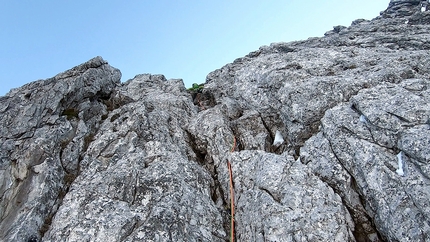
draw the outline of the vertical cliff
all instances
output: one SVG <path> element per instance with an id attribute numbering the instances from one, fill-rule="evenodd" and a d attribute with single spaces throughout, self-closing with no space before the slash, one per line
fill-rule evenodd
<path id="1" fill-rule="evenodd" d="M 124 83 L 120 83 L 120 72 L 98 57 L 47 80 L 37 81 L 13 90 L 0 99 L 0 239 L 6 241 L 228 241 L 230 234 L 230 183 L 227 162 L 231 163 L 234 189 L 235 225 L 236 241 L 430 241 L 430 12 L 424 11 L 429 2 L 392 0 L 386 10 L 373 20 L 355 20 L 350 27 L 336 26 L 323 37 L 288 43 L 276 43 L 263 47 L 209 74 L 203 89 L 187 91 L 181 80 L 167 80 L 161 75 L 139 75 Z"/>

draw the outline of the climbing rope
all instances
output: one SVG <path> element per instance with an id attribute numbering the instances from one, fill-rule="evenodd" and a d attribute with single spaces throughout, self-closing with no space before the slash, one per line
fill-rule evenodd
<path id="1" fill-rule="evenodd" d="M 230 241 L 233 242 L 234 242 L 234 202 L 234 195 L 233 178 L 231 164 L 229 160 L 227 160 L 228 170 L 229 170 L 230 184 L 230 190 L 231 208 L 231 237 Z M 237 138 L 233 137 L 233 145 L 230 151 L 231 153 L 234 152 L 236 145 L 236 139 Z"/>

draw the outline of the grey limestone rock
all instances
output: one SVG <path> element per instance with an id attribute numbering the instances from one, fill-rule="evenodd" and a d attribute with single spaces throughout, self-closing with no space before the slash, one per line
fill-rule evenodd
<path id="1" fill-rule="evenodd" d="M 409 16 L 420 10 L 422 1 L 423 2 L 427 2 L 427 0 L 391 0 L 387 9 L 383 14 L 399 16 L 397 15 Z"/>
<path id="2" fill-rule="evenodd" d="M 358 216 L 362 216 L 362 208 L 359 204 L 355 205 L 358 197 L 364 201 L 363 205 L 368 215 L 375 222 L 376 228 L 388 241 L 428 241 L 430 229 L 429 218 L 429 200 L 425 198 L 429 196 L 428 162 L 425 157 L 429 154 L 428 146 L 429 142 L 427 119 L 430 114 L 428 95 L 427 89 L 430 83 L 423 80 L 406 80 L 399 85 L 388 84 L 361 91 L 348 102 L 327 111 L 322 121 L 322 128 L 317 138 L 308 140 L 303 149 L 303 156 L 306 162 L 322 179 L 330 181 L 348 203 L 351 211 Z M 411 91 L 408 87 L 418 85 L 424 89 Z M 360 219 L 365 223 L 365 215 Z M 378 98 L 374 97 L 378 92 Z M 320 148 L 316 152 L 315 147 Z"/>
<path id="3" fill-rule="evenodd" d="M 349 26 L 336 26 L 322 37 L 287 43 L 273 43 L 208 74 L 204 89 L 188 91 L 180 79 L 167 80 L 161 75 L 142 74 L 124 83 L 120 83 L 120 72 L 98 57 L 47 80 L 40 80 L 12 90 L 0 100 L 0 241 L 228 241 L 230 236 L 231 206 L 235 208 L 235 241 L 430 241 L 430 18 L 429 11 L 421 11 L 423 1 L 408 1 L 392 0 L 385 11 L 373 20 L 357 19 Z M 228 165 L 232 168 L 232 182 Z"/>
<path id="4" fill-rule="evenodd" d="M 99 100 L 109 95 L 113 88 L 119 84 L 120 74 L 119 70 L 111 67 L 102 58 L 98 57 L 50 79 L 31 83 L 10 92 L 1 100 L 0 131 L 1 168 L 0 173 L 0 198 L 0 239 L 7 241 L 27 241 L 33 239 L 39 239 L 49 226 L 50 220 L 60 205 L 62 198 L 67 191 L 70 184 L 78 174 L 81 155 L 85 151 L 88 139 L 91 135 L 91 131 L 98 129 L 98 121 L 105 110 Z"/>
<path id="5" fill-rule="evenodd" d="M 353 223 L 339 196 L 327 185 L 315 176 L 308 167 L 292 157 L 272 154 L 261 151 L 241 151 L 233 154 L 231 158 L 234 175 L 236 203 L 237 241 L 350 241 L 354 238 L 350 229 Z"/>
<path id="6" fill-rule="evenodd" d="M 81 162 L 81 172 L 65 197 L 63 203 L 73 205 L 60 207 L 48 232 L 44 237 L 44 241 L 57 241 L 67 237 L 70 241 L 93 240 L 91 241 L 140 241 L 144 240 L 165 241 L 221 241 L 226 237 L 221 216 L 211 198 L 211 188 L 214 182 L 208 172 L 198 163 L 189 141 L 188 134 L 184 129 L 190 117 L 197 112 L 182 83 L 174 80 L 166 81 L 163 76 L 140 75 L 115 90 L 121 95 L 130 94 L 130 102 L 111 112 L 101 124 Z"/>

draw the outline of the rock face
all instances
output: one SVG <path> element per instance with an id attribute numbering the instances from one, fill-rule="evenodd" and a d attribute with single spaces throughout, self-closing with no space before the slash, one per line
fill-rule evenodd
<path id="1" fill-rule="evenodd" d="M 98 57 L 50 79 L 34 82 L 13 90 L 0 99 L 0 241 L 228 241 L 230 237 L 230 207 L 235 207 L 235 240 L 240 241 L 430 241 L 430 12 L 420 10 L 424 1 L 406 1 L 392 0 L 386 10 L 373 20 L 355 20 L 350 27 L 336 26 L 323 37 L 288 43 L 277 43 L 264 47 L 209 74 L 203 90 L 187 91 L 181 80 L 167 80 L 161 75 L 140 75 L 124 83 L 120 83 L 120 72 Z M 234 192 L 234 205 L 230 201 L 230 181 L 227 162 L 231 163 Z"/>

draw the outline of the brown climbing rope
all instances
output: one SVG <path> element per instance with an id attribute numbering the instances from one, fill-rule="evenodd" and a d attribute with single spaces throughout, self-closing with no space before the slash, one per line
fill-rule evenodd
<path id="1" fill-rule="evenodd" d="M 233 177 L 232 172 L 231 165 L 230 161 L 227 160 L 228 167 L 230 180 L 230 190 L 231 208 L 231 242 L 234 242 L 234 202 L 234 194 Z M 230 151 L 231 153 L 234 151 L 236 144 L 236 139 L 237 138 L 233 137 L 233 145 Z"/>

